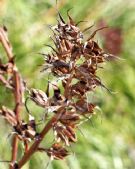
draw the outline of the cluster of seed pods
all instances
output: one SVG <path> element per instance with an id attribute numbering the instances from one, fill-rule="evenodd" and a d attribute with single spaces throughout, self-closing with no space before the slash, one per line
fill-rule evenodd
<path id="1" fill-rule="evenodd" d="M 84 33 L 90 29 L 91 27 L 84 29 L 86 30 L 81 31 L 78 26 L 78 23 L 75 23 L 71 16 L 67 12 L 68 19 L 68 23 L 64 20 L 60 13 L 58 13 L 58 17 L 59 17 L 57 25 L 49 27 L 52 31 L 53 35 L 51 38 L 54 44 L 53 46 L 46 45 L 52 48 L 52 52 L 48 54 L 41 53 L 43 54 L 45 60 L 42 71 L 46 71 L 50 70 L 52 78 L 55 79 L 52 83 L 49 79 L 48 81 L 47 90 L 43 91 L 38 89 L 33 89 L 33 88 L 29 90 L 29 98 L 36 104 L 44 109 L 48 112 L 47 116 L 51 116 L 54 114 L 59 114 L 59 118 L 54 122 L 51 125 L 54 132 L 54 141 L 53 145 L 49 148 L 39 147 L 36 151 L 42 151 L 46 152 L 48 156 L 52 159 L 63 159 L 69 154 L 68 147 L 73 143 L 77 142 L 76 130 L 78 129 L 78 125 L 85 119 L 89 119 L 92 115 L 96 106 L 95 104 L 88 101 L 87 96 L 88 93 L 93 93 L 96 87 L 100 86 L 106 88 L 102 83 L 100 79 L 97 75 L 97 70 L 102 69 L 102 63 L 107 61 L 110 55 L 106 53 L 101 49 L 96 41 L 94 41 L 94 37 L 97 31 L 98 31 L 104 28 L 101 28 L 91 33 L 87 39 L 84 34 Z M 39 139 L 40 132 L 37 132 L 36 127 L 37 123 L 33 116 L 29 115 L 29 120 L 27 123 L 22 120 L 16 120 L 15 112 L 3 106 L 0 111 L 0 113 L 13 127 L 13 134 L 17 135 L 20 140 L 24 142 L 26 154 L 27 152 L 27 147 L 30 141 L 35 141 L 33 140 Z M 0 77 L 6 87 L 11 88 L 9 89 L 14 90 L 12 75 L 10 79 L 5 79 L 4 73 L 12 73 L 14 65 L 14 59 L 9 62 L 10 63 L 4 64 L 0 63 Z M 53 95 L 50 95 L 50 85 L 53 91 Z M 61 83 L 61 88 L 57 83 L 59 80 Z M 25 91 L 25 86 L 22 80 L 22 85 Z M 25 104 L 28 112 L 30 113 L 28 109 L 26 104 Z"/>

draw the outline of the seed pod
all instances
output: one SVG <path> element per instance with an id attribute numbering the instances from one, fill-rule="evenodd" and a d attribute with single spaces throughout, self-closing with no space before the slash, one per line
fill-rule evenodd
<path id="1" fill-rule="evenodd" d="M 78 112 L 82 115 L 88 114 L 92 114 L 94 109 L 94 108 L 97 106 L 91 103 L 87 103 L 87 101 L 86 101 L 82 99 L 82 100 L 77 101 L 74 105 L 76 108 L 77 112 Z"/>
<path id="2" fill-rule="evenodd" d="M 37 89 L 31 89 L 30 93 L 30 97 L 32 101 L 33 101 L 38 105 L 42 107 L 44 107 L 48 106 L 48 98 L 46 94 L 46 93 L 41 90 Z"/>
<path id="3" fill-rule="evenodd" d="M 78 122 L 80 118 L 79 114 L 70 112 L 66 111 L 68 112 L 66 112 L 63 114 L 62 115 L 60 119 L 60 122 L 65 125 L 67 126 L 71 125 L 72 126 L 74 124 L 78 123 Z"/>
<path id="4" fill-rule="evenodd" d="M 55 126 L 53 127 L 56 138 L 56 141 L 59 142 L 61 141 L 65 143 L 65 145 L 69 146 L 71 142 L 76 142 L 77 141 L 75 132 L 73 128 L 69 126 L 64 126 L 60 124 L 55 124 L 57 125 L 53 125 Z"/>
<path id="5" fill-rule="evenodd" d="M 67 156 L 69 155 L 68 151 L 63 147 L 59 144 L 57 143 L 56 145 L 56 143 L 52 145 L 52 147 L 46 150 L 48 156 L 52 158 L 53 159 L 58 160 L 62 160 Z"/>
<path id="6" fill-rule="evenodd" d="M 14 112 L 6 107 L 4 106 L 2 106 L 2 109 L 0 111 L 0 115 L 1 115 L 13 126 L 15 126 L 17 123 L 16 117 Z"/>
<path id="7" fill-rule="evenodd" d="M 34 118 L 31 116 L 28 123 L 26 123 L 22 121 L 18 123 L 18 124 L 14 126 L 15 133 L 18 137 L 20 140 L 26 141 L 30 141 L 34 139 L 35 139 L 36 135 L 37 135 L 36 128 L 36 124 Z"/>

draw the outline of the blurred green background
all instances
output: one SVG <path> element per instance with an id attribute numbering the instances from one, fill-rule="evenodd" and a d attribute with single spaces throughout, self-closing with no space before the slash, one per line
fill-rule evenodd
<path id="1" fill-rule="evenodd" d="M 108 93 L 105 89 L 98 89 L 96 93 L 91 98 L 96 101 L 100 107 L 102 111 L 97 112 L 97 114 L 93 116 L 92 120 L 82 125 L 81 128 L 83 135 L 78 131 L 78 143 L 72 146 L 72 150 L 76 155 L 70 155 L 65 161 L 54 161 L 49 165 L 48 169 L 135 169 L 135 0 L 62 0 L 58 0 L 58 8 L 66 20 L 66 12 L 69 8 L 73 8 L 70 13 L 76 21 L 82 20 L 87 21 L 80 24 L 81 30 L 95 22 L 95 26 L 93 30 L 104 25 L 108 25 L 109 29 L 98 33 L 96 38 L 100 45 L 104 47 L 106 51 L 111 51 L 120 58 L 115 61 L 112 61 L 104 65 L 104 70 L 100 71 L 99 74 L 106 86 L 114 92 L 113 94 Z M 43 52 L 47 53 L 50 49 L 44 46 L 44 44 L 51 44 L 49 36 L 51 32 L 48 27 L 49 24 L 54 25 L 56 24 L 57 13 L 55 0 L 0 0 L 0 24 L 5 25 L 8 29 L 10 39 L 12 43 L 17 64 L 21 72 L 29 87 L 35 87 L 44 90 L 46 82 L 44 73 L 40 73 L 41 66 L 43 62 L 43 58 L 36 53 Z M 0 160 L 10 160 L 11 144 L 10 145 L 11 138 L 7 136 L 12 130 L 4 120 L 0 118 Z M 48 159 L 46 155 L 41 153 L 36 153 L 31 159 L 22 169 L 45 169 Z M 9 97 L 9 91 L 0 85 L 0 106 L 3 105 L 10 106 L 12 101 Z M 35 117 L 40 118 L 44 110 L 37 108 L 34 104 L 30 103 L 29 107 L 31 108 Z M 3 59 L 6 57 L 4 51 L 0 47 L 0 58 Z M 0 163 L 0 169 L 4 169 L 8 168 L 7 163 Z M 45 140 L 43 144 L 47 144 L 52 141 L 49 135 Z M 19 152 L 20 156 L 24 153 L 20 148 Z M 92 31 L 88 31 L 86 35 L 87 37 Z"/>

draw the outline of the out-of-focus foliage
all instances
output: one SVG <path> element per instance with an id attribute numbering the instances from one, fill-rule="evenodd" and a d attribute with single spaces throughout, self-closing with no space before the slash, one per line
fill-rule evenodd
<path id="1" fill-rule="evenodd" d="M 65 161 L 54 161 L 49 165 L 49 169 L 85 169 L 131 169 L 135 168 L 135 97 L 135 46 L 135 0 L 85 0 L 58 0 L 58 8 L 66 19 L 66 12 L 69 8 L 73 8 L 70 12 L 76 21 L 82 20 L 87 21 L 80 24 L 82 29 L 95 23 L 95 30 L 97 24 L 100 20 L 104 20 L 109 27 L 118 28 L 122 31 L 122 50 L 119 56 L 120 59 L 108 63 L 103 70 L 99 73 L 107 87 L 115 92 L 109 93 L 103 89 L 99 89 L 96 94 L 92 95 L 91 100 L 97 102 L 101 109 L 102 110 L 97 110 L 97 114 L 92 119 L 81 126 L 81 130 L 83 135 L 78 131 L 79 142 L 70 149 L 76 154 L 69 156 Z M 51 44 L 49 36 L 51 32 L 48 27 L 49 24 L 55 24 L 57 13 L 55 0 L 31 0 L 27 1 L 21 0 L 0 0 L 0 23 L 7 26 L 11 42 L 12 42 L 17 64 L 24 77 L 29 87 L 36 87 L 41 89 L 45 89 L 46 79 L 44 73 L 40 73 L 41 65 L 43 61 L 42 57 L 36 53 L 43 52 L 47 53 L 50 49 L 44 46 L 44 44 Z M 11 129 L 7 125 L 4 120 L 0 119 L 0 160 L 9 160 L 11 150 L 9 133 L 11 133 Z M 46 165 L 49 159 L 43 154 L 37 153 L 32 157 L 30 162 L 25 165 L 22 169 L 28 169 L 45 168 Z M 7 94 L 9 91 L 0 86 L 0 106 L 3 105 L 9 106 L 11 100 L 10 100 Z M 38 118 L 40 118 L 42 114 L 38 108 L 30 103 L 29 107 L 34 110 L 33 114 Z M 96 38 L 101 45 L 104 40 L 103 36 L 99 32 Z M 0 46 L 0 58 L 4 60 L 5 54 Z M 4 163 L 0 163 L 0 169 L 8 168 L 8 165 Z M 51 137 L 50 140 L 45 140 L 43 144 L 46 145 L 52 141 Z M 20 150 L 20 156 L 22 155 L 21 148 Z M 86 33 L 89 35 L 90 31 Z"/>

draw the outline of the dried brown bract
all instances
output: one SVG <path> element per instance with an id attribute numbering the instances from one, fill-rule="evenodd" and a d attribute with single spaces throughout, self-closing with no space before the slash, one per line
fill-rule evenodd
<path id="1" fill-rule="evenodd" d="M 65 144 L 65 145 L 69 146 L 71 142 L 76 142 L 77 140 L 74 128 L 70 126 L 66 125 L 68 126 L 66 126 L 59 124 L 55 124 L 53 128 L 54 130 L 54 134 L 56 137 L 56 142 L 64 142 Z"/>
<path id="2" fill-rule="evenodd" d="M 31 100 L 35 102 L 38 106 L 45 107 L 48 105 L 48 99 L 46 93 L 41 90 L 37 89 L 31 89 L 30 94 L 30 96 Z"/>
<path id="3" fill-rule="evenodd" d="M 61 147 L 61 145 L 57 143 L 58 144 L 53 144 L 51 148 L 47 149 L 46 148 L 47 155 L 53 159 L 59 160 L 63 160 L 69 153 L 68 152 L 65 148 L 64 149 L 62 145 Z"/>
<path id="4" fill-rule="evenodd" d="M 15 115 L 15 111 L 14 113 L 13 111 L 9 109 L 4 106 L 2 106 L 2 109 L 0 111 L 0 115 L 1 115 L 13 126 L 17 125 L 17 120 Z"/>
<path id="5" fill-rule="evenodd" d="M 30 140 L 36 139 L 37 134 L 36 129 L 36 125 L 35 120 L 31 120 L 27 123 L 23 122 L 23 121 L 14 126 L 13 126 L 15 133 L 19 139 L 25 142 L 26 141 L 32 141 Z"/>

